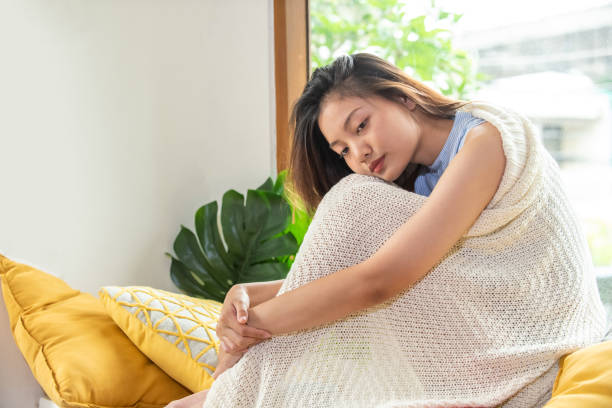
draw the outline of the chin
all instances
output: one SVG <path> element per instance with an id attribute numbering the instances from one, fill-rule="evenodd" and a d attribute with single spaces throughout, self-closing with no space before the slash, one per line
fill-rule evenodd
<path id="1" fill-rule="evenodd" d="M 395 182 L 401 177 L 402 173 L 396 175 L 394 174 L 390 176 L 387 176 L 387 175 L 380 177 L 383 178 L 387 181 L 391 182 Z"/>
<path id="2" fill-rule="evenodd" d="M 392 178 L 388 176 L 384 175 L 376 175 L 374 176 L 385 181 L 389 182 L 393 182 L 398 178 Z"/>

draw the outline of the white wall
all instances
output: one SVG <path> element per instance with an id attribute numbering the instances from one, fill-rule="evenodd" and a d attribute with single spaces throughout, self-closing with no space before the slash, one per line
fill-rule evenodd
<path id="1" fill-rule="evenodd" d="M 100 286 L 142 284 L 176 291 L 169 277 L 169 260 L 163 253 L 170 250 L 181 223 L 192 228 L 195 209 L 232 188 L 242 192 L 255 187 L 275 173 L 272 0 L 183 0 L 179 1 L 131 0 L 84 1 L 76 0 L 0 0 L 0 253 L 54 273 L 79 290 L 96 293 Z"/>
<path id="2" fill-rule="evenodd" d="M 95 294 L 100 286 L 142 284 L 176 291 L 169 277 L 169 260 L 163 253 L 172 250 L 172 243 L 182 223 L 191 228 L 195 211 L 201 204 L 220 198 L 230 187 L 242 192 L 275 175 L 272 0 L 117 0 L 95 1 L 67 0 L 0 0 L 0 253 L 56 274 L 75 288 Z M 10 336 L 5 308 L 0 304 L 0 407 L 35 407 L 41 392 Z"/>

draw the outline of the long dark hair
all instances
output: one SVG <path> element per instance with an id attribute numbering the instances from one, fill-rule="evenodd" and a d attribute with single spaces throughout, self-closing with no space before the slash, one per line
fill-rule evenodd
<path id="1" fill-rule="evenodd" d="M 332 93 L 341 97 L 354 96 L 364 98 L 374 95 L 378 95 L 396 103 L 400 97 L 405 97 L 414 102 L 417 108 L 432 116 L 447 119 L 452 118 L 458 108 L 466 103 L 446 97 L 412 78 L 395 66 L 372 54 L 360 53 L 339 57 L 330 64 L 316 69 L 311 76 L 300 97 L 294 104 L 289 126 L 294 130 L 289 164 L 288 185 L 289 199 L 295 203 L 300 201 L 308 212 L 312 214 L 325 194 L 341 179 L 352 172 L 344 160 L 331 150 L 318 125 L 318 119 L 322 102 Z M 409 165 L 395 182 L 401 187 L 412 191 L 418 165 Z"/>

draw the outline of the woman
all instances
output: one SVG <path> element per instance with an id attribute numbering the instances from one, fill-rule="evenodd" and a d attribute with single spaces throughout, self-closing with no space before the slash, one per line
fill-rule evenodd
<path id="1" fill-rule="evenodd" d="M 601 339 L 604 331 L 604 311 L 598 296 L 584 238 L 559 182 L 558 168 L 535 137 L 532 125 L 519 115 L 485 104 L 460 102 L 442 96 L 374 55 L 358 54 L 343 57 L 314 72 L 293 110 L 294 134 L 290 171 L 293 188 L 315 216 L 286 281 L 235 286 L 227 295 L 217 330 L 223 347 L 214 384 L 203 406 L 381 406 L 540 406 L 548 399 L 560 356 Z"/>

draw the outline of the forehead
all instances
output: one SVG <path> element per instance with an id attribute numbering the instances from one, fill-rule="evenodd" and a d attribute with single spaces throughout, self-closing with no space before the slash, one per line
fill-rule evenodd
<path id="1" fill-rule="evenodd" d="M 374 98 L 363 98 L 355 96 L 343 96 L 331 95 L 323 101 L 318 118 L 319 127 L 325 137 L 328 141 L 333 137 L 339 136 L 340 134 L 345 132 L 344 125 L 351 112 L 355 112 L 353 116 L 357 115 L 364 108 L 371 108 L 375 106 L 374 102 Z"/>

